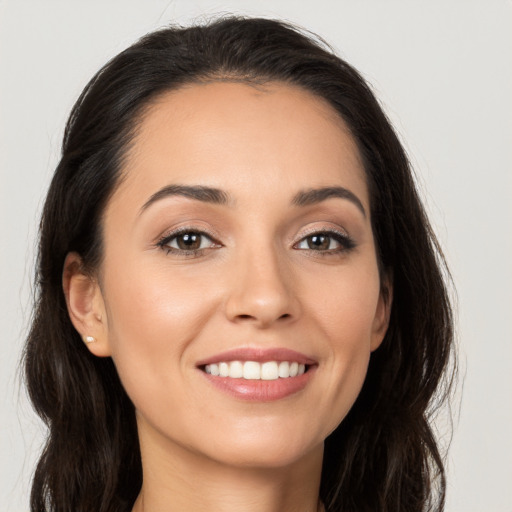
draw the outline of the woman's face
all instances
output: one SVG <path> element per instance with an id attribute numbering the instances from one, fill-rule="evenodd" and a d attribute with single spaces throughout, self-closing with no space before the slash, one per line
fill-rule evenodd
<path id="1" fill-rule="evenodd" d="M 162 96 L 145 115 L 127 159 L 123 179 L 106 208 L 104 219 L 104 258 L 100 272 L 105 328 L 104 335 L 89 348 L 112 356 L 124 386 L 136 409 L 141 443 L 188 452 L 230 465 L 266 467 L 288 465 L 309 453 L 322 450 L 324 438 L 342 421 L 357 397 L 364 380 L 371 351 L 378 347 L 387 328 L 388 308 L 382 296 L 364 170 L 353 139 L 335 111 L 322 100 L 298 88 L 276 83 L 258 87 L 237 83 L 215 82 L 188 86 Z"/>

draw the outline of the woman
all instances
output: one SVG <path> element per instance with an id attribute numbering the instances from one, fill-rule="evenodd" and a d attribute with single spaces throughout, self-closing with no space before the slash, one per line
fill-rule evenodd
<path id="1" fill-rule="evenodd" d="M 408 511 L 443 510 L 445 481 L 442 461 L 429 421 L 429 414 L 444 397 L 443 378 L 452 348 L 452 315 L 443 277 L 444 261 L 416 192 L 406 155 L 377 101 L 357 72 L 319 43 L 281 22 L 258 19 L 225 18 L 204 26 L 165 29 L 148 35 L 109 62 L 90 82 L 73 108 L 65 134 L 62 157 L 51 185 L 43 212 L 38 273 L 39 299 L 26 350 L 26 376 L 33 405 L 49 427 L 49 438 L 33 479 L 32 511 L 162 511 L 187 510 Z"/>

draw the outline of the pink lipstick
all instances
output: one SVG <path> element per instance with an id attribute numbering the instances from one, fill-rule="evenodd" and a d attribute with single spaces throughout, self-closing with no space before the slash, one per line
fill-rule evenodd
<path id="1" fill-rule="evenodd" d="M 287 349 L 279 348 L 277 349 L 237 349 L 219 354 L 198 362 L 197 366 L 210 383 L 222 391 L 236 398 L 251 401 L 271 401 L 281 399 L 301 391 L 313 376 L 318 363 L 313 359 L 298 352 Z"/>

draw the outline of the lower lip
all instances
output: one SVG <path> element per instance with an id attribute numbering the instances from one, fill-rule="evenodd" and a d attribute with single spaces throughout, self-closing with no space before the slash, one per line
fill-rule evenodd
<path id="1" fill-rule="evenodd" d="M 305 373 L 297 377 L 280 378 L 273 380 L 251 380 L 240 378 L 232 378 L 215 376 L 202 372 L 209 382 L 223 392 L 235 398 L 247 401 L 253 401 L 268 402 L 282 399 L 299 392 L 304 389 L 314 374 L 315 367 L 309 367 Z"/>

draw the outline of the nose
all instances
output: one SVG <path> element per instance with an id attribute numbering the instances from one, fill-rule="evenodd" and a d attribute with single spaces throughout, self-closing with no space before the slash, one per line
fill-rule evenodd
<path id="1" fill-rule="evenodd" d="M 266 328 L 278 323 L 292 322 L 298 318 L 300 307 L 299 302 L 294 292 L 292 271 L 285 261 L 279 261 L 279 256 L 270 248 L 265 251 L 241 256 L 232 268 L 231 275 L 231 289 L 225 305 L 226 315 L 230 321 L 237 323 L 249 323 L 258 328 Z"/>

